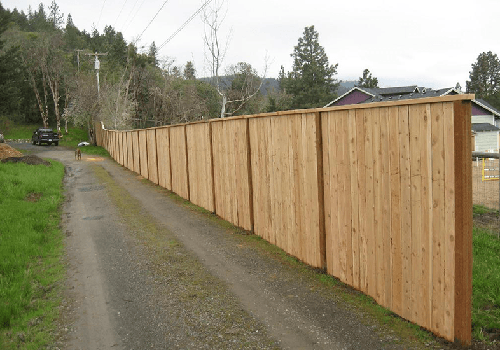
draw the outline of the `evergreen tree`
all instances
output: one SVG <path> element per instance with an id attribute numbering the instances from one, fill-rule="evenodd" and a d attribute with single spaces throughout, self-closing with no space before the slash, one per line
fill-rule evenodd
<path id="1" fill-rule="evenodd" d="M 192 62 L 190 61 L 188 61 L 184 69 L 184 79 L 189 80 L 194 80 L 196 79 L 195 76 L 196 71 Z"/>
<path id="2" fill-rule="evenodd" d="M 156 46 L 155 41 L 153 41 L 149 48 L 148 56 L 150 57 L 151 63 L 152 65 L 157 66 L 158 64 L 157 55 L 158 51 Z"/>
<path id="3" fill-rule="evenodd" d="M 338 83 L 334 77 L 337 73 L 338 64 L 334 65 L 330 65 L 326 54 L 323 47 L 319 44 L 318 35 L 313 26 L 305 28 L 303 35 L 299 40 L 297 45 L 291 55 L 294 58 L 293 71 L 288 74 L 285 86 L 287 92 L 293 96 L 292 108 L 303 108 L 320 107 L 328 103 L 334 98 Z"/>
<path id="4" fill-rule="evenodd" d="M 466 82 L 466 91 L 469 93 L 474 93 L 477 98 L 481 98 L 493 104 L 495 107 L 500 108 L 500 84 L 500 61 L 496 55 L 490 51 L 486 53 L 484 52 L 479 55 L 476 62 L 472 64 L 472 70 L 469 75 L 470 80 Z"/>
<path id="5" fill-rule="evenodd" d="M 377 88 L 378 86 L 378 79 L 372 76 L 371 72 L 367 69 L 366 68 L 363 72 L 363 76 L 359 78 L 357 85 L 357 86 L 361 87 L 370 88 Z"/>
<path id="6" fill-rule="evenodd" d="M 60 29 L 62 26 L 64 22 L 64 14 L 60 12 L 60 11 L 59 7 L 55 1 L 56 0 L 53 0 L 49 8 L 50 12 L 48 17 L 48 21 L 51 25 L 53 29 Z"/>

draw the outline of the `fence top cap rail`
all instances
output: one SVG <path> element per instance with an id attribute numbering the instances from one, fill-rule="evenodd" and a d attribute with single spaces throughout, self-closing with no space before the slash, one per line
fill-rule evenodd
<path id="1" fill-rule="evenodd" d="M 194 122 L 162 126 L 150 128 L 152 129 L 183 126 L 204 123 L 209 123 L 235 120 L 259 118 L 265 117 L 286 116 L 300 114 L 308 114 L 326 112 L 343 110 L 377 108 L 384 107 L 404 106 L 422 104 L 461 101 L 470 101 L 475 99 L 475 94 L 458 94 L 456 95 L 451 95 L 413 99 L 408 99 L 360 104 L 355 104 L 339 106 L 334 106 L 325 108 L 305 109 L 282 111 L 252 115 L 235 116 L 226 118 L 216 118 Z M 129 130 L 133 131 L 146 130 L 144 129 Z"/>

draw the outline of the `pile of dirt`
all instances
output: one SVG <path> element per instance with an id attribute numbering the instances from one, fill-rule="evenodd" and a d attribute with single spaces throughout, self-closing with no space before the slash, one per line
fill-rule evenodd
<path id="1" fill-rule="evenodd" d="M 0 159 L 2 159 L 10 157 L 21 157 L 24 155 L 23 154 L 5 143 L 0 143 Z"/>
<path id="2" fill-rule="evenodd" d="M 16 157 L 11 157 L 5 158 L 0 161 L 3 163 L 10 162 L 15 163 L 22 162 L 31 165 L 43 165 L 50 166 L 51 164 L 50 162 L 46 161 L 39 157 L 35 155 L 26 155 L 28 156 Z"/>

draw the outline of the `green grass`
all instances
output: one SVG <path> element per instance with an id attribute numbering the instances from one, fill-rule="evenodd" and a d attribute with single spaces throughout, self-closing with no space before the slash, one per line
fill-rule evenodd
<path id="1" fill-rule="evenodd" d="M 500 328 L 500 241 L 495 237 L 487 229 L 473 228 L 473 310 L 472 314 L 473 330 L 473 335 L 475 339 L 484 340 L 494 340 L 490 338 L 495 332 L 499 332 Z M 496 334 L 497 338 L 500 335 Z"/>
<path id="2" fill-rule="evenodd" d="M 498 213 L 498 210 L 493 209 L 486 207 L 482 205 L 473 205 L 473 215 L 475 216 L 490 213 Z"/>
<path id="3" fill-rule="evenodd" d="M 64 175 L 64 165 L 52 160 L 50 168 L 43 165 L 34 166 L 22 163 L 12 164 L 13 163 L 0 164 L 0 325 L 0 349 L 39 349 L 53 342 L 54 321 L 59 315 L 61 281 L 65 278 L 65 269 L 62 263 L 63 249 L 63 236 L 59 227 L 60 219 L 60 205 L 63 199 L 62 190 L 62 179 Z"/>

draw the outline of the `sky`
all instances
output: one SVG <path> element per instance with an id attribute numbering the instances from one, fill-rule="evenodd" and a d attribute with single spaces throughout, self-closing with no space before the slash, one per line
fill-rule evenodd
<path id="1" fill-rule="evenodd" d="M 341 80 L 357 80 L 365 69 L 369 69 L 381 87 L 416 85 L 435 89 L 455 86 L 458 82 L 464 91 L 471 67 L 481 53 L 490 51 L 500 55 L 500 43 L 497 23 L 500 12 L 500 0 L 419 0 L 411 1 L 391 0 L 309 1 L 235 0 L 212 0 L 206 8 L 213 7 L 216 3 L 223 9 L 219 12 L 224 16 L 220 29 L 219 39 L 227 48 L 223 68 L 242 62 L 250 63 L 262 76 L 277 78 L 281 66 L 291 72 L 293 63 L 291 55 L 306 27 L 313 25 L 319 36 L 319 44 L 324 48 L 330 64 L 338 64 L 336 79 Z M 136 42 L 140 50 L 147 51 L 153 40 L 160 49 L 159 57 L 182 67 L 188 61 L 194 62 L 197 77 L 210 76 L 203 37 L 205 30 L 201 16 L 197 15 L 167 43 L 167 41 L 208 0 L 60 0 L 56 2 L 64 16 L 71 14 L 74 24 L 81 30 L 91 31 L 95 27 L 101 34 L 106 24 L 123 33 L 126 42 Z M 4 8 L 28 11 L 29 5 L 34 11 L 42 2 L 47 10 L 53 0 L 0 0 Z"/>

